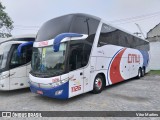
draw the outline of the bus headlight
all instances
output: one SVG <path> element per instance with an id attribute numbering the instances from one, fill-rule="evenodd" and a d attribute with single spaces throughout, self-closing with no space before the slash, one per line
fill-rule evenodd
<path id="1" fill-rule="evenodd" d="M 68 82 L 68 79 L 63 79 L 65 80 L 61 80 L 60 83 L 60 84 L 64 84 L 64 83 Z"/>
<path id="2" fill-rule="evenodd" d="M 65 80 L 61 80 L 52 84 L 53 86 L 54 87 L 59 86 L 67 82 L 69 80 L 67 79 L 63 79 Z"/>

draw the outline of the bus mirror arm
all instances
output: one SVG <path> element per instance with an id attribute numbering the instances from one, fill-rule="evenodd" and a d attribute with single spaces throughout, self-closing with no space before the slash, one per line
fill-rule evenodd
<path id="1" fill-rule="evenodd" d="M 74 33 L 64 33 L 57 35 L 54 40 L 53 47 L 54 52 L 58 52 L 59 50 L 60 44 L 63 39 L 67 37 L 82 37 L 83 35 L 82 34 Z"/>
<path id="2" fill-rule="evenodd" d="M 22 52 L 22 48 L 29 45 L 33 45 L 33 44 L 32 40 L 31 42 L 23 43 L 18 46 L 17 53 L 20 58 Z"/>

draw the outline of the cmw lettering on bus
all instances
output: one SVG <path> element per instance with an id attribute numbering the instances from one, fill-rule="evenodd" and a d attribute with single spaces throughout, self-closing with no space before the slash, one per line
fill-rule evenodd
<path id="1" fill-rule="evenodd" d="M 140 63 L 140 55 L 136 54 L 128 54 L 128 63 Z"/>

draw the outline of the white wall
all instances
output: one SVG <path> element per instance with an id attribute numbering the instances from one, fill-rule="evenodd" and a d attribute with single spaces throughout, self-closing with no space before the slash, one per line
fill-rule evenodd
<path id="1" fill-rule="evenodd" d="M 159 23 L 156 27 L 149 32 L 148 31 L 147 37 L 149 38 L 157 36 L 160 36 L 160 25 Z"/>
<path id="2" fill-rule="evenodd" d="M 150 66 L 151 70 L 160 70 L 160 42 L 150 42 L 150 47 L 151 57 Z"/>

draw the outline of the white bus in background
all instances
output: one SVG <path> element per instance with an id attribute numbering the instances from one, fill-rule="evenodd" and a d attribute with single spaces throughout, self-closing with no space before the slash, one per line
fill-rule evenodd
<path id="1" fill-rule="evenodd" d="M 0 42 L 0 90 L 12 90 L 24 88 L 29 87 L 28 80 L 29 82 L 29 72 L 31 67 L 30 63 L 32 54 L 33 41 L 35 40 L 35 35 L 31 34 L 29 35 L 25 35 L 8 38 L 2 42 Z M 18 53 L 18 48 L 21 49 L 21 53 Z M 23 46 L 21 45 L 23 42 Z"/>
<path id="2" fill-rule="evenodd" d="M 38 94 L 54 98 L 65 99 L 84 93 L 91 91 L 94 93 L 100 93 L 106 85 L 107 86 L 112 85 L 129 79 L 137 76 L 139 78 L 144 76 L 149 70 L 149 42 L 126 32 L 107 23 L 103 20 L 99 18 L 92 16 L 84 14 L 70 14 L 53 19 L 46 22 L 40 29 L 38 33 L 35 41 L 33 45 L 33 53 L 31 65 L 30 80 L 30 88 L 33 93 L 38 93 Z"/>
<path id="3" fill-rule="evenodd" d="M 4 38 L 0 38 L 0 43 L 6 41 L 8 39 Z"/>

